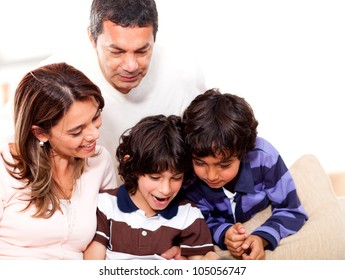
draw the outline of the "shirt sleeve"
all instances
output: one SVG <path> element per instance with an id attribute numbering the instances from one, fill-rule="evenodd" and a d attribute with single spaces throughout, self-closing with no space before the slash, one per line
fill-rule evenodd
<path id="1" fill-rule="evenodd" d="M 215 213 L 211 207 L 211 209 L 207 209 L 203 208 L 202 212 L 205 218 L 205 219 L 210 231 L 211 231 L 212 237 L 215 243 L 222 249 L 226 249 L 226 245 L 224 243 L 225 234 L 228 229 L 235 224 L 233 223 L 228 220 L 224 219 L 220 216 L 214 216 L 213 214 Z M 200 207 L 202 207 L 201 204 Z"/>
<path id="2" fill-rule="evenodd" d="M 181 250 L 181 255 L 185 256 L 200 255 L 205 255 L 207 252 L 214 251 L 214 248 L 210 231 L 202 215 L 202 214 L 198 208 L 191 205 L 189 210 L 187 220 L 195 220 L 191 224 L 182 231 L 181 238 L 180 246 Z"/>
<path id="3" fill-rule="evenodd" d="M 94 238 L 94 240 L 99 242 L 105 246 L 108 247 L 110 239 L 110 220 L 109 215 L 111 218 L 113 206 L 113 197 L 107 193 L 101 193 L 98 197 L 97 219 L 97 225 L 96 232 Z"/>
<path id="4" fill-rule="evenodd" d="M 300 202 L 293 179 L 285 164 L 279 155 L 276 162 L 268 169 L 265 175 L 265 192 L 271 202 L 272 208 L 272 214 L 261 226 L 254 230 L 253 235 L 256 235 L 266 239 L 269 243 L 265 249 L 274 250 L 278 245 L 281 239 L 297 232 L 304 224 L 308 218 L 306 212 Z"/>
<path id="5" fill-rule="evenodd" d="M 93 240 L 96 241 L 97 241 L 102 244 L 107 248 L 109 243 L 110 233 L 110 223 L 105 214 L 98 209 L 97 210 L 97 227 L 95 235 Z"/>
<path id="6" fill-rule="evenodd" d="M 186 187 L 185 186 L 184 195 L 195 204 L 200 210 L 207 224 L 212 236 L 214 242 L 222 249 L 226 249 L 226 245 L 224 243 L 225 231 L 226 233 L 227 229 L 233 225 L 233 217 L 230 217 L 228 211 L 227 212 L 228 206 L 224 204 L 226 204 L 228 200 L 218 200 L 218 207 L 224 208 L 224 213 L 220 213 L 215 205 L 208 200 L 210 193 L 206 193 L 207 189 L 200 185 L 196 184 L 193 184 Z M 222 203 L 223 207 L 220 205 Z"/>
<path id="7" fill-rule="evenodd" d="M 115 174 L 115 170 L 111 156 L 109 152 L 103 146 L 100 151 L 102 154 L 102 162 L 105 166 L 103 176 L 103 181 L 100 187 L 100 191 L 114 189 L 118 187 L 116 180 Z"/>

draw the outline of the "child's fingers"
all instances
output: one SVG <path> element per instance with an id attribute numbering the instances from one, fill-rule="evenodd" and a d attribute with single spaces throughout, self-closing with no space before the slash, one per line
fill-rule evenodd
<path id="1" fill-rule="evenodd" d="M 246 231 L 242 223 L 236 223 L 234 226 L 234 228 L 237 232 L 239 234 L 245 234 L 246 232 Z"/>

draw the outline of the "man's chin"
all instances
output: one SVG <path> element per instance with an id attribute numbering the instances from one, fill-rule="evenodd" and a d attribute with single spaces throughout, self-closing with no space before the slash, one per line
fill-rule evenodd
<path id="1" fill-rule="evenodd" d="M 131 83 L 121 83 L 123 84 L 119 87 L 117 86 L 113 86 L 121 93 L 124 94 L 128 94 L 131 90 L 135 88 L 139 85 L 140 81 L 139 82 Z"/>

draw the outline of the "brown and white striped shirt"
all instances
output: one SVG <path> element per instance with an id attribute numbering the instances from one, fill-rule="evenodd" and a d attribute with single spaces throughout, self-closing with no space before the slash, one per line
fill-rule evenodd
<path id="1" fill-rule="evenodd" d="M 98 221 L 97 230 L 94 239 L 107 247 L 106 259 L 156 259 L 161 258 L 160 255 L 175 245 L 180 246 L 182 255 L 186 256 L 199 255 L 204 255 L 208 252 L 214 250 L 212 239 L 209 229 L 199 209 L 189 201 L 182 198 L 178 195 L 169 205 L 167 208 L 151 217 L 146 217 L 144 211 L 138 209 L 131 199 L 124 185 L 123 184 L 120 188 L 99 194 L 97 217 Z"/>

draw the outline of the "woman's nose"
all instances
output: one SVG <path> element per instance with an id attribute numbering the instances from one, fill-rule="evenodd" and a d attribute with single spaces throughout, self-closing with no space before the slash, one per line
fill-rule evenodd
<path id="1" fill-rule="evenodd" d="M 92 127 L 88 130 L 86 136 L 85 134 L 85 139 L 86 141 L 90 141 L 97 140 L 99 137 L 100 133 L 98 128 L 94 126 Z"/>

